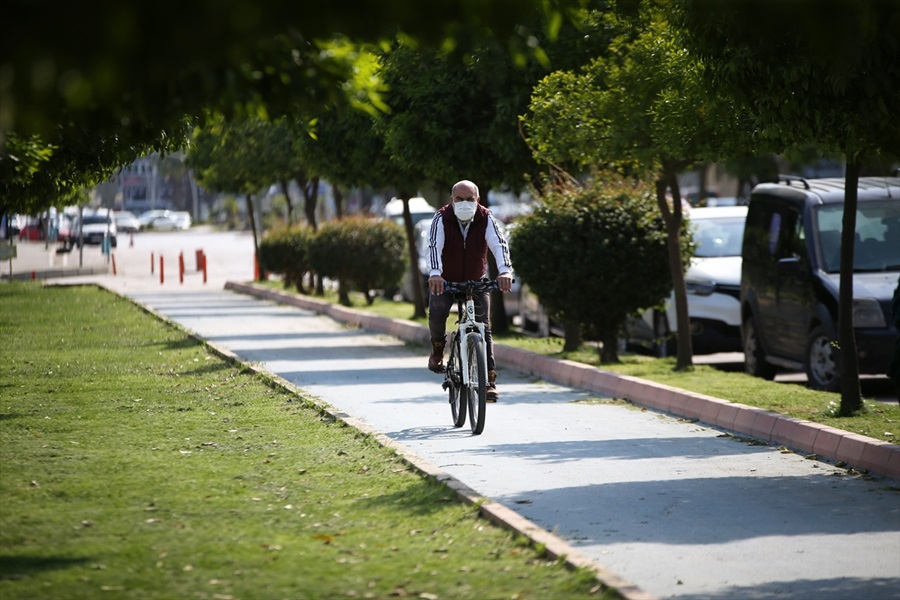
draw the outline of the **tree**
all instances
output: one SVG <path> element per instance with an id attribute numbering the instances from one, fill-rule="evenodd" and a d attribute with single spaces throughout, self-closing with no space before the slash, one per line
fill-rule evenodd
<path id="1" fill-rule="evenodd" d="M 470 179 L 479 186 L 482 202 L 489 204 L 490 190 L 508 188 L 518 192 L 539 178 L 540 166 L 533 157 L 519 130 L 518 116 L 526 109 L 533 85 L 548 71 L 550 63 L 562 65 L 582 59 L 601 45 L 602 30 L 588 27 L 588 22 L 580 31 L 568 24 L 551 35 L 541 34 L 548 22 L 536 16 L 522 20 L 543 53 L 526 60 L 507 51 L 499 40 L 485 39 L 474 45 L 462 58 L 442 49 L 423 50 L 408 42 L 399 40 L 384 54 L 382 75 L 389 92 L 385 98 L 391 109 L 375 123 L 384 136 L 386 151 L 401 168 L 421 172 L 423 177 L 449 193 L 450 187 L 459 179 Z M 500 293 L 496 291 L 492 307 L 492 320 L 495 331 L 507 331 L 508 323 Z M 496 271 L 492 256 L 489 261 L 493 275 Z"/>
<path id="2" fill-rule="evenodd" d="M 270 124 L 260 120 L 244 120 L 234 123 L 226 122 L 222 116 L 211 119 L 209 126 L 195 131 L 187 157 L 187 163 L 195 172 L 199 183 L 210 190 L 245 195 L 248 215 L 254 242 L 254 258 L 258 255 L 258 234 L 255 219 L 253 195 L 273 181 L 270 168 L 260 157 L 267 151 L 266 144 L 272 131 Z"/>
<path id="3" fill-rule="evenodd" d="M 521 259 L 517 269 L 522 278 L 536 293 L 550 312 L 565 321 L 572 321 L 593 327 L 602 344 L 600 351 L 601 362 L 618 362 L 617 340 L 628 315 L 643 307 L 659 304 L 667 294 L 672 282 L 667 263 L 667 230 L 655 207 L 655 190 L 649 185 L 632 186 L 622 181 L 617 183 L 592 182 L 583 187 L 573 187 L 550 193 L 534 212 L 520 219 L 511 240 L 512 250 Z"/>
<path id="4" fill-rule="evenodd" d="M 414 318 L 426 318 L 426 301 L 418 270 L 418 253 L 408 202 L 424 178 L 420 168 L 414 164 L 405 168 L 392 158 L 385 148 L 385 142 L 376 116 L 337 104 L 329 106 L 317 116 L 315 123 L 315 135 L 300 142 L 305 146 L 304 153 L 311 167 L 333 184 L 350 187 L 367 185 L 379 189 L 396 189 L 404 202 L 404 228 L 406 236 L 406 250 L 411 279 L 414 284 Z M 374 53 L 369 59 L 376 60 Z"/>
<path id="5" fill-rule="evenodd" d="M 183 118 L 175 125 L 171 135 L 162 135 L 160 129 L 148 127 L 130 131 L 128 135 L 111 131 L 93 131 L 80 127 L 58 127 L 48 136 L 9 134 L 5 146 L 0 153 L 0 214 L 14 212 L 36 214 L 51 206 L 65 204 L 77 198 L 81 191 L 101 183 L 123 166 L 150 152 L 174 152 L 182 145 L 189 129 L 189 122 Z"/>
<path id="6" fill-rule="evenodd" d="M 303 3 L 276 1 L 262 4 L 241 0 L 199 0 L 188 5 L 164 0 L 149 5 L 101 0 L 84 7 L 63 3 L 46 4 L 12 0 L 3 6 L 4 35 L 0 37 L 0 72 L 6 74 L 0 93 L 0 190 L 5 210 L 36 212 L 83 186 L 90 186 L 149 150 L 163 153 L 183 147 L 192 128 L 209 108 L 231 117 L 276 117 L 335 101 L 363 108 L 377 106 L 380 91 L 367 86 L 371 80 L 356 61 L 354 53 L 333 46 L 328 37 L 340 31 L 353 39 L 377 42 L 394 37 L 399 29 L 422 45 L 453 45 L 461 54 L 475 40 L 493 36 L 508 40 L 508 50 L 519 57 L 538 52 L 528 31 L 515 28 L 521 18 L 541 11 L 562 18 L 566 6 L 582 0 L 568 0 L 550 5 L 546 0 L 477 2 L 442 0 L 425 4 L 412 0 L 392 2 L 388 11 L 381 0 L 349 0 L 336 7 L 311 9 Z"/>
<path id="7" fill-rule="evenodd" d="M 594 60 L 578 71 L 553 73 L 536 86 L 526 122 L 528 136 L 538 156 L 552 163 L 568 163 L 584 168 L 601 168 L 614 170 L 626 176 L 647 177 L 655 180 L 657 205 L 665 223 L 668 236 L 669 264 L 673 284 L 677 321 L 677 345 L 676 370 L 692 367 L 692 348 L 684 277 L 685 259 L 682 255 L 683 213 L 677 174 L 698 161 L 715 158 L 724 149 L 737 147 L 739 139 L 736 116 L 727 100 L 719 98 L 702 84 L 700 64 L 686 52 L 668 24 L 651 7 L 642 11 L 637 19 L 609 16 L 608 23 L 619 33 L 610 45 L 606 56 Z"/>
<path id="8" fill-rule="evenodd" d="M 822 149 L 840 151 L 846 160 L 845 193 L 842 234 L 838 322 L 841 369 L 841 414 L 848 417 L 862 408 L 857 350 L 852 321 L 853 294 L 852 283 L 858 181 L 864 156 L 880 153 L 900 155 L 900 47 L 900 6 L 894 0 L 832 0 L 823 11 L 821 3 L 810 0 L 784 2 L 738 0 L 727 5 L 703 0 L 684 4 L 672 13 L 672 20 L 683 29 L 685 42 L 709 67 L 706 83 L 731 95 L 754 118 L 750 129 L 756 132 L 759 144 L 779 149 L 814 143 Z M 766 18 L 777 11 L 778 19 Z"/>
<path id="9" fill-rule="evenodd" d="M 352 86 L 354 65 L 341 54 L 322 50 L 319 41 L 339 32 L 354 40 L 377 42 L 394 37 L 399 32 L 423 45 L 453 45 L 462 53 L 476 40 L 494 36 L 508 40 L 509 51 L 522 55 L 536 51 L 530 31 L 518 32 L 515 25 L 539 12 L 551 13 L 559 22 L 568 6 L 577 6 L 580 1 L 547 3 L 543 0 L 495 0 L 487 2 L 441 0 L 425 3 L 414 0 L 345 0 L 339 4 L 314 6 L 282 0 L 260 3 L 247 0 L 199 0 L 190 3 L 162 0 L 149 4 L 98 0 L 82 7 L 62 2 L 49 5 L 19 0 L 4 3 L 4 34 L 0 40 L 0 72 L 10 73 L 9 84 L 0 88 L 0 139 L 13 130 L 24 136 L 51 133 L 58 125 L 72 121 L 93 131 L 149 122 L 163 129 L 171 119 L 201 112 L 213 102 L 226 114 L 263 100 L 271 115 L 284 114 L 299 105 L 316 107 L 324 101 L 369 94 Z"/>

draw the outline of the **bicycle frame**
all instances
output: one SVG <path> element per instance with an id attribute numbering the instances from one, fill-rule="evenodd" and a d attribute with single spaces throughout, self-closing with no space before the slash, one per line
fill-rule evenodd
<path id="1" fill-rule="evenodd" d="M 462 370 L 462 378 L 464 386 L 469 386 L 471 383 L 469 376 L 469 364 L 470 360 L 467 343 L 468 339 L 471 335 L 478 334 L 483 340 L 485 335 L 484 329 L 485 325 L 475 320 L 475 312 L 474 301 L 470 288 L 467 292 L 465 301 L 458 300 L 458 333 L 460 344 L 460 358 Z M 487 360 L 486 344 L 484 347 L 485 364 Z"/>

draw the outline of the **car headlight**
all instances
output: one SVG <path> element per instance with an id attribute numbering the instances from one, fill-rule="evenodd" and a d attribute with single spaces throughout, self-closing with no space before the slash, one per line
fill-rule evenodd
<path id="1" fill-rule="evenodd" d="M 691 294 L 701 296 L 710 296 L 715 290 L 715 283 L 708 283 L 692 281 L 686 281 L 685 285 L 687 294 Z"/>
<path id="2" fill-rule="evenodd" d="M 855 328 L 883 328 L 887 326 L 884 315 L 878 301 L 872 298 L 853 299 L 852 321 Z"/>

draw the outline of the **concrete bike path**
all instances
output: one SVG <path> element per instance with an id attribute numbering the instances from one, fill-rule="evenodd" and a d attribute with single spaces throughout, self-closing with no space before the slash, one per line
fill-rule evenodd
<path id="1" fill-rule="evenodd" d="M 468 429 L 454 429 L 440 379 L 424 369 L 426 350 L 408 346 L 396 338 L 347 327 L 309 311 L 220 290 L 191 288 L 172 291 L 135 287 L 121 292 L 233 354 L 298 386 L 338 410 L 367 424 L 470 488 L 558 536 L 605 571 L 637 586 L 632 597 L 730 598 L 900 599 L 900 494 L 897 480 L 846 475 L 846 470 L 737 438 L 705 425 L 638 408 L 579 389 L 550 384 L 507 369 L 500 369 L 501 403 L 489 406 L 484 435 L 471 436 Z"/>

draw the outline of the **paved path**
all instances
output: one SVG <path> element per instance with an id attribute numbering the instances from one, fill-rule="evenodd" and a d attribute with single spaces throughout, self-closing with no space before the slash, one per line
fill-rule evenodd
<path id="1" fill-rule="evenodd" d="M 177 287 L 135 278 L 106 276 L 92 278 L 152 309 L 244 359 L 291 382 L 340 411 L 357 418 L 470 487 L 559 536 L 581 554 L 653 596 L 708 599 L 742 598 L 851 599 L 900 598 L 900 481 L 856 476 L 825 463 L 738 439 L 712 427 L 637 408 L 579 389 L 555 385 L 501 368 L 501 403 L 489 406 L 485 433 L 479 437 L 453 428 L 439 378 L 424 369 L 425 349 L 409 346 L 389 336 L 352 329 L 311 312 L 225 291 L 218 285 L 198 286 L 196 279 Z"/>

